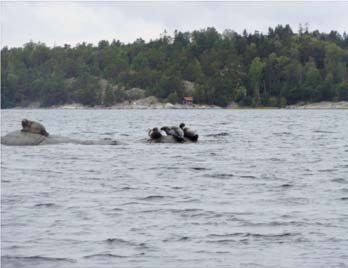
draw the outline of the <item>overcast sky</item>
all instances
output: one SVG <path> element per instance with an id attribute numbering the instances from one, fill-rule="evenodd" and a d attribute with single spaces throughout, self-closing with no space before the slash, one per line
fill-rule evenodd
<path id="1" fill-rule="evenodd" d="M 227 28 L 241 33 L 245 28 L 249 32 L 259 31 L 267 33 L 268 26 L 274 27 L 279 24 L 290 24 L 293 30 L 297 32 L 299 23 L 309 23 L 309 30 L 317 29 L 324 32 L 336 30 L 342 34 L 345 30 L 348 34 L 348 2 L 5 2 L 1 1 L 1 46 L 18 47 L 31 40 L 35 42 L 42 41 L 48 46 L 69 44 L 74 45 L 84 42 L 96 44 L 101 40 L 111 40 L 115 39 L 125 43 L 132 42 L 140 37 L 147 41 L 158 38 L 165 29 L 171 35 L 175 29 L 182 31 L 192 31 L 214 26 L 220 33 Z"/>

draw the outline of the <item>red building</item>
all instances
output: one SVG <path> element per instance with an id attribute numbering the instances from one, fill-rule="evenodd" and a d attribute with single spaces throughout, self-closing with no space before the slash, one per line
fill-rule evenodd
<path id="1" fill-rule="evenodd" d="M 184 97 L 182 103 L 185 104 L 193 104 L 193 97 Z"/>

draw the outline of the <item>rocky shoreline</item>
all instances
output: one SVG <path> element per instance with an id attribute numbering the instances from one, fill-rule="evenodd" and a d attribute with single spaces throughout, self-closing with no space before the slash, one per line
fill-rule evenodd
<path id="1" fill-rule="evenodd" d="M 178 104 L 164 103 L 156 101 L 152 99 L 148 98 L 130 102 L 125 102 L 117 104 L 110 106 L 106 106 L 100 105 L 91 107 L 87 106 L 77 103 L 67 104 L 45 108 L 40 107 L 40 105 L 35 103 L 27 107 L 15 107 L 9 109 L 60 109 L 67 110 L 90 109 L 102 109 L 113 110 L 140 109 L 138 110 L 145 109 L 289 109 L 302 110 L 309 109 L 307 110 L 322 109 L 348 109 L 348 101 L 334 102 L 303 103 L 299 103 L 294 105 L 289 105 L 283 108 L 271 107 L 250 107 L 240 106 L 236 103 L 232 103 L 227 107 L 225 108 L 213 105 L 184 104 Z"/>
<path id="2" fill-rule="evenodd" d="M 147 105 L 134 103 L 127 104 L 121 103 L 122 104 L 118 104 L 111 106 L 107 106 L 109 107 L 98 105 L 99 106 L 90 107 L 77 104 L 71 104 L 53 107 L 49 108 L 52 109 L 67 109 L 65 110 L 74 109 L 96 109 L 117 110 L 124 110 L 131 109 L 129 110 L 156 109 L 224 109 L 221 107 L 210 105 L 184 105 L 180 104 L 162 103 L 151 104 Z"/>
<path id="3" fill-rule="evenodd" d="M 348 109 L 348 101 L 341 101 L 339 102 L 327 102 L 309 103 L 298 103 L 300 104 L 286 106 L 286 109 Z"/>

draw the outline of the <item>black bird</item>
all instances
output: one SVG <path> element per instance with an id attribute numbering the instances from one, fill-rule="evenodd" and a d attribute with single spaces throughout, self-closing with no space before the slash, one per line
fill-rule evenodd
<path id="1" fill-rule="evenodd" d="M 181 123 L 180 125 L 180 129 L 182 129 L 184 133 L 184 137 L 185 137 L 192 141 L 197 141 L 199 137 L 199 135 L 194 131 L 187 127 L 186 128 L 184 123 Z"/>

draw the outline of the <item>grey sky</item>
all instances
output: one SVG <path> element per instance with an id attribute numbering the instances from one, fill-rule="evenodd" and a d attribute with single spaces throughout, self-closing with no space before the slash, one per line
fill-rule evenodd
<path id="1" fill-rule="evenodd" d="M 336 30 L 342 34 L 344 31 L 348 32 L 348 2 L 1 2 L 1 46 L 18 47 L 31 40 L 35 42 L 41 41 L 50 46 L 68 44 L 74 45 L 84 42 L 96 44 L 99 40 L 119 40 L 126 43 L 131 42 L 140 37 L 146 40 L 155 39 L 165 30 L 171 35 L 175 29 L 183 31 L 191 31 L 213 26 L 220 32 L 226 29 L 230 29 L 241 33 L 245 28 L 250 32 L 259 31 L 267 33 L 268 26 L 274 27 L 279 24 L 290 24 L 293 30 L 297 31 L 299 23 L 309 23 L 309 30 L 317 29 L 324 32 Z"/>

